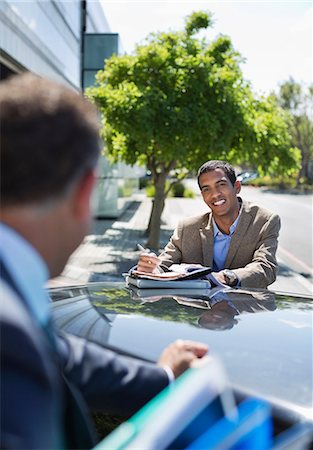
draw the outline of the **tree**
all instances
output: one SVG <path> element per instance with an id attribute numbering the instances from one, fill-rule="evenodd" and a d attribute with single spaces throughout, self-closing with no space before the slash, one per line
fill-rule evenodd
<path id="1" fill-rule="evenodd" d="M 302 179 L 304 179 L 312 184 L 313 178 L 313 122 L 312 118 L 313 102 L 313 84 L 306 90 L 291 78 L 280 86 L 278 97 L 278 101 L 282 108 L 283 108 L 289 112 L 291 116 L 291 128 L 293 145 L 299 148 L 301 152 L 301 168 L 298 175 L 298 185 Z"/>
<path id="2" fill-rule="evenodd" d="M 133 55 L 112 56 L 106 63 L 104 70 L 98 73 L 96 86 L 89 89 L 88 96 L 99 105 L 103 122 L 102 134 L 106 144 L 106 152 L 114 161 L 121 160 L 132 165 L 138 163 L 146 166 L 151 172 L 155 190 L 155 195 L 151 215 L 147 247 L 158 249 L 161 218 L 165 200 L 171 186 L 166 186 L 166 180 L 170 178 L 173 182 L 181 180 L 190 172 L 195 170 L 208 159 L 226 159 L 234 163 L 249 159 L 257 168 L 266 172 L 270 170 L 285 171 L 295 166 L 298 152 L 290 149 L 290 137 L 284 113 L 273 99 L 254 99 L 249 85 L 244 79 L 239 65 L 244 60 L 234 49 L 228 36 L 220 36 L 210 43 L 204 39 L 200 40 L 194 36 L 202 28 L 206 28 L 212 24 L 211 13 L 197 12 L 188 17 L 183 32 L 172 32 L 151 34 L 143 45 L 138 45 Z"/>

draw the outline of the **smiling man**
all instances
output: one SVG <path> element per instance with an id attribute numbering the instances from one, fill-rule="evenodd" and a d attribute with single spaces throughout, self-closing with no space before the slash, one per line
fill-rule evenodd
<path id="1" fill-rule="evenodd" d="M 241 199 L 238 195 L 241 189 L 240 181 L 236 177 L 234 169 L 229 163 L 218 160 L 211 160 L 201 166 L 198 172 L 198 183 L 204 201 L 210 209 L 208 213 L 184 219 L 178 225 L 165 249 L 158 257 L 152 253 L 141 254 L 138 264 L 138 270 L 149 272 L 168 270 L 172 264 L 199 264 L 212 267 L 216 278 L 220 281 L 231 286 L 256 287 L 266 287 L 275 281 L 277 272 L 276 252 L 280 227 L 280 220 L 278 216 L 265 209 Z"/>

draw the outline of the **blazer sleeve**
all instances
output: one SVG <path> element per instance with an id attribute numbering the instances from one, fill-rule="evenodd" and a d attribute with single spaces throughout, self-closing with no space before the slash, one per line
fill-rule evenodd
<path id="1" fill-rule="evenodd" d="M 280 227 L 280 217 L 274 213 L 264 224 L 257 241 L 255 250 L 251 262 L 244 267 L 236 269 L 234 271 L 240 279 L 242 287 L 254 287 L 265 288 L 276 280 L 278 265 L 276 258 L 276 253 L 278 245 L 278 239 Z"/>
<path id="2" fill-rule="evenodd" d="M 133 414 L 169 384 L 169 377 L 163 368 L 150 364 L 123 357 L 98 345 L 72 335 L 63 333 L 59 338 L 59 343 L 62 347 L 62 361 L 64 373 L 68 380 L 80 391 L 91 410 L 124 415 Z"/>
<path id="3" fill-rule="evenodd" d="M 170 239 L 168 243 L 164 249 L 159 256 L 161 262 L 160 269 L 164 271 L 168 271 L 172 264 L 180 264 L 182 261 L 182 250 L 183 228 L 183 222 L 179 222 Z"/>

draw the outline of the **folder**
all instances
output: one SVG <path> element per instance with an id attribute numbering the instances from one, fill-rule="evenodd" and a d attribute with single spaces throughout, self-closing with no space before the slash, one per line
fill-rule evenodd
<path id="1" fill-rule="evenodd" d="M 234 397 L 229 387 L 223 368 L 217 360 L 211 358 L 208 363 L 200 368 L 192 368 L 188 370 L 147 404 L 129 420 L 121 425 L 95 447 L 95 450 L 110 450 L 137 449 L 161 450 L 168 448 L 185 448 L 217 421 L 225 416 L 229 417 L 236 416 L 236 409 Z"/>
<path id="2" fill-rule="evenodd" d="M 180 288 L 189 289 L 210 289 L 211 285 L 210 280 L 170 280 L 138 278 L 130 276 L 126 276 L 126 285 L 131 285 L 141 289 L 150 288 L 154 289 L 155 288 L 164 289 L 172 288 L 182 289 Z"/>
<path id="3" fill-rule="evenodd" d="M 261 400 L 253 398 L 249 398 L 241 403 L 237 409 L 237 417 L 233 418 L 224 417 L 216 422 L 213 426 L 208 429 L 185 449 L 188 450 L 224 450 L 250 449 L 257 450 L 267 450 L 272 448 L 273 439 L 272 438 L 272 424 L 271 413 L 269 404 Z"/>
<path id="4" fill-rule="evenodd" d="M 179 290 L 172 288 L 164 288 L 160 289 L 156 288 L 147 288 L 141 289 L 131 285 L 128 286 L 131 296 L 131 298 L 142 301 L 142 303 L 147 302 L 154 302 L 159 300 L 162 298 L 175 298 L 179 304 L 180 303 L 179 299 L 187 299 L 191 302 L 201 300 L 206 302 L 209 300 L 211 291 L 210 289 L 199 289 L 191 290 L 188 288 L 179 288 Z"/>

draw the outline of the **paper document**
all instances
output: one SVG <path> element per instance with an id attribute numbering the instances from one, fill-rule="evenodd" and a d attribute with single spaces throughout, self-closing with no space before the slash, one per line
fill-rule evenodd
<path id="1" fill-rule="evenodd" d="M 204 278 L 208 274 L 212 272 L 211 268 L 207 267 L 201 267 L 191 271 L 181 272 L 172 271 L 168 272 L 156 273 L 151 273 L 143 272 L 136 270 L 132 270 L 131 275 L 134 277 L 156 280 L 191 280 Z"/>
<path id="2" fill-rule="evenodd" d="M 226 285 L 217 280 L 213 274 L 211 268 L 193 264 L 174 264 L 169 269 L 174 269 L 168 272 L 154 273 L 144 272 L 133 269 L 127 274 L 123 274 L 126 276 L 126 284 L 134 286 L 138 288 L 164 288 L 209 289 L 213 286 L 227 287 Z"/>

